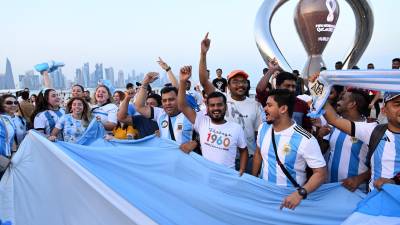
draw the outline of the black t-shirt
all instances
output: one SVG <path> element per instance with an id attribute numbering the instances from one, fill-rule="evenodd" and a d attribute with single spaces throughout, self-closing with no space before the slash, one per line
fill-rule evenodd
<path id="1" fill-rule="evenodd" d="M 136 116 L 132 116 L 132 119 L 134 127 L 138 130 L 139 134 L 139 138 L 142 138 L 155 133 L 155 131 L 159 129 L 157 124 L 156 122 L 141 115 L 134 115 Z"/>
<path id="2" fill-rule="evenodd" d="M 227 80 L 224 78 L 218 79 L 220 78 L 215 78 L 212 83 L 213 83 L 213 86 L 218 89 L 222 92 L 226 92 L 225 91 L 227 84 Z"/>

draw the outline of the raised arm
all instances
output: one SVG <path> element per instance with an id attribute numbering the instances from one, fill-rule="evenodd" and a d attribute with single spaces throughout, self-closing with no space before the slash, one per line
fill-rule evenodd
<path id="1" fill-rule="evenodd" d="M 46 70 L 42 72 L 41 73 L 42 77 L 43 76 L 44 87 L 47 88 L 53 88 L 52 85 L 49 75 L 47 70 Z"/>
<path id="2" fill-rule="evenodd" d="M 159 76 L 159 74 L 155 72 L 150 72 L 148 73 L 147 73 L 143 81 L 142 80 L 142 85 L 138 92 L 137 97 L 135 103 L 135 107 L 138 112 L 142 115 L 147 118 L 150 118 L 151 116 L 151 107 L 145 104 L 147 96 L 147 89 L 150 83 L 154 82 Z"/>
<path id="3" fill-rule="evenodd" d="M 282 70 L 279 65 L 276 59 L 271 60 L 273 61 L 268 62 L 268 71 L 260 80 L 257 85 L 256 90 L 259 94 L 260 93 L 266 90 L 268 84 L 271 77 Z"/>
<path id="4" fill-rule="evenodd" d="M 168 78 L 172 85 L 173 86 L 177 88 L 178 88 L 178 82 L 175 76 L 172 71 L 170 66 L 159 57 L 159 60 L 157 62 L 163 70 L 165 70 L 167 73 Z"/>
<path id="5" fill-rule="evenodd" d="M 203 40 L 202 39 L 201 45 L 201 49 L 199 67 L 199 79 L 202 86 L 206 94 L 210 94 L 210 93 L 215 91 L 215 87 L 213 85 L 209 80 L 208 74 L 207 71 L 207 62 L 206 58 L 210 45 L 210 40 L 208 37 L 208 32 Z"/>
<path id="6" fill-rule="evenodd" d="M 339 117 L 336 112 L 334 108 L 327 102 L 324 108 L 325 112 L 324 116 L 328 123 L 337 128 L 341 130 L 351 136 L 354 137 L 355 133 L 351 133 L 355 131 L 355 129 L 352 129 L 353 123 L 350 121 L 346 119 Z"/>
<path id="7" fill-rule="evenodd" d="M 191 107 L 187 105 L 186 100 L 186 82 L 191 76 L 192 67 L 190 66 L 185 66 L 180 69 L 180 79 L 178 93 L 178 107 L 181 112 L 187 117 L 192 124 L 194 124 L 196 119 L 196 113 Z"/>
<path id="8" fill-rule="evenodd" d="M 125 97 L 123 101 L 121 101 L 118 111 L 117 116 L 118 121 L 119 121 L 122 123 L 132 124 L 133 123 L 132 118 L 131 116 L 128 116 L 128 107 L 130 100 L 134 97 L 135 93 L 134 89 L 130 90 L 127 90 L 125 93 Z"/>

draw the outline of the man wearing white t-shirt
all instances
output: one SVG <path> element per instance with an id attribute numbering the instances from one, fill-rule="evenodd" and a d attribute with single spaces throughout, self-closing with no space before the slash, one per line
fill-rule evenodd
<path id="1" fill-rule="evenodd" d="M 371 169 L 371 177 L 369 185 L 370 189 L 376 188 L 380 189 L 384 183 L 394 183 L 394 179 L 400 171 L 400 92 L 388 92 L 384 94 L 384 106 L 382 110 L 382 114 L 386 114 L 388 121 L 387 127 L 379 138 L 377 146 L 373 149 L 370 150 L 372 155 L 370 159 Z M 371 139 L 374 138 L 373 132 L 377 126 L 377 123 L 354 122 L 337 116 L 335 111 L 329 103 L 326 103 L 325 108 L 325 114 L 324 115 L 329 124 L 330 124 L 341 130 L 349 135 L 357 138 L 367 144 L 369 144 Z"/>
<path id="2" fill-rule="evenodd" d="M 250 173 L 252 167 L 253 157 L 256 147 L 256 134 L 258 126 L 261 124 L 263 112 L 261 105 L 254 100 L 247 97 L 246 93 L 248 89 L 248 74 L 242 70 L 234 70 L 227 76 L 228 84 L 228 93 L 226 94 L 227 102 L 227 107 L 225 119 L 228 121 L 238 123 L 244 131 L 246 139 L 248 151 L 250 156 L 246 170 L 246 172 Z M 207 33 L 206 37 L 201 41 L 201 51 L 199 67 L 199 80 L 207 95 L 217 90 L 210 81 L 208 76 L 206 59 L 207 53 L 210 47 L 210 40 Z"/>
<path id="3" fill-rule="evenodd" d="M 255 153 L 252 174 L 257 177 L 262 163 L 261 177 L 271 183 L 278 185 L 292 187 L 296 187 L 297 190 L 283 200 L 281 207 L 293 209 L 300 203 L 302 199 L 306 199 L 308 194 L 317 189 L 326 180 L 326 164 L 321 152 L 317 141 L 313 136 L 292 120 L 292 116 L 296 99 L 294 93 L 284 89 L 278 89 L 271 91 L 266 103 L 265 112 L 266 110 L 266 122 L 259 126 L 257 141 L 257 149 Z M 306 170 L 306 166 L 310 167 L 313 172 L 312 176 L 307 181 Z"/>
<path id="4" fill-rule="evenodd" d="M 180 81 L 178 97 L 178 107 L 192 123 L 199 134 L 201 149 L 203 157 L 216 163 L 224 165 L 230 168 L 235 168 L 235 160 L 238 149 L 240 153 L 240 167 L 239 172 L 241 176 L 246 168 L 248 157 L 248 153 L 243 130 L 239 124 L 232 122 L 225 121 L 226 103 L 226 96 L 220 92 L 214 92 L 209 94 L 207 98 L 207 116 L 202 112 L 196 113 L 191 107 L 187 105 L 185 95 L 185 88 L 186 82 L 191 76 L 191 66 L 184 66 L 180 72 Z"/>

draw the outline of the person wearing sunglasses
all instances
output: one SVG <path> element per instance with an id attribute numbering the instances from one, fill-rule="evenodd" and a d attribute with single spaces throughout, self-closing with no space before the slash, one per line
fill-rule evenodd
<path id="1" fill-rule="evenodd" d="M 0 154 L 7 157 L 10 157 L 12 153 L 16 150 L 19 144 L 21 143 L 27 132 L 25 119 L 21 116 L 17 116 L 16 113 L 19 108 L 19 104 L 16 97 L 10 94 L 7 94 L 0 97 L 0 146 L 6 146 L 0 149 Z"/>

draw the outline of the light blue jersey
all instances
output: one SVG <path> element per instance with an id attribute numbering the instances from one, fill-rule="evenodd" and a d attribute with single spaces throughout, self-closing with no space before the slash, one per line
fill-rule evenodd
<path id="1" fill-rule="evenodd" d="M 277 148 L 277 152 L 280 160 L 291 175 L 301 187 L 306 181 L 306 168 L 307 164 L 311 168 L 320 168 L 325 166 L 326 164 L 317 141 L 313 136 L 295 123 L 291 127 L 279 132 L 275 132 L 275 140 Z M 265 122 L 260 125 L 258 130 L 257 145 L 260 149 L 262 160 L 262 166 L 261 177 L 266 180 L 277 185 L 288 186 L 293 186 L 290 181 L 283 172 L 277 163 L 271 137 L 272 130 L 272 126 Z"/>
<path id="2" fill-rule="evenodd" d="M 193 127 L 190 121 L 185 117 L 183 113 L 179 113 L 179 114 L 173 117 L 170 117 L 173 130 L 175 138 L 175 141 L 179 144 L 185 143 L 191 140 L 192 140 L 193 128 Z M 168 139 L 172 139 L 170 134 L 169 127 L 169 117 L 165 111 L 161 108 L 152 108 L 154 115 L 152 119 L 157 122 L 160 132 L 161 137 L 164 138 Z"/>
<path id="3" fill-rule="evenodd" d="M 329 141 L 330 143 L 330 154 L 328 166 L 328 182 L 338 182 L 344 179 L 360 175 L 368 170 L 366 163 L 366 158 L 368 151 L 368 146 L 360 140 L 345 133 L 339 130 L 340 129 L 333 128 Z"/>
<path id="4" fill-rule="evenodd" d="M 400 172 L 400 134 L 389 131 L 391 130 L 386 130 L 378 145 L 373 154 L 371 160 L 371 180 L 369 184 L 370 190 L 374 189 L 373 185 L 374 181 L 380 178 L 391 178 Z M 369 143 L 373 129 L 378 125 L 375 123 L 355 122 L 355 137 L 359 139 L 365 143 Z"/>
<path id="5" fill-rule="evenodd" d="M 84 125 L 82 120 L 73 119 L 72 114 L 66 114 L 59 119 L 55 127 L 61 130 L 62 130 L 63 136 L 64 141 L 74 143 L 81 137 L 86 129 L 86 125 L 85 124 Z"/>

